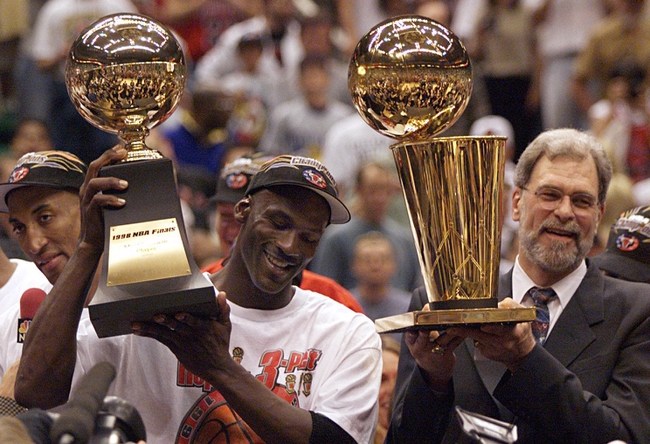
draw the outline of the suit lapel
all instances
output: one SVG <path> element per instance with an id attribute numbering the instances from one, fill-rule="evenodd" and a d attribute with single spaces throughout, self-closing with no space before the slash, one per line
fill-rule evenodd
<path id="1" fill-rule="evenodd" d="M 563 310 L 545 344 L 545 348 L 567 368 L 587 346 L 595 340 L 595 335 L 590 327 L 604 319 L 603 290 L 604 282 L 600 273 L 596 267 L 588 264 L 588 272 L 568 304 Z"/>

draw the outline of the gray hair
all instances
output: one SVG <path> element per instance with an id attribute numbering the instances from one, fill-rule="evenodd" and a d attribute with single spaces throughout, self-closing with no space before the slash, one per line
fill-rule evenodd
<path id="1" fill-rule="evenodd" d="M 545 156 L 551 160 L 561 156 L 567 156 L 574 159 L 583 160 L 591 157 L 596 165 L 598 180 L 598 201 L 602 204 L 605 200 L 608 188 L 612 175 L 612 166 L 600 142 L 594 137 L 588 133 L 568 128 L 544 131 L 532 141 L 521 155 L 517 163 L 515 173 L 515 186 L 522 188 L 528 184 L 533 170 L 538 160 Z"/>

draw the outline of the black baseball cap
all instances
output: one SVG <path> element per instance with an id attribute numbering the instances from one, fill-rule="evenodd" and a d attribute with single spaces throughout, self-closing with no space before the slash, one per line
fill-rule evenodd
<path id="1" fill-rule="evenodd" d="M 612 226 L 605 251 L 591 259 L 600 269 L 629 281 L 650 282 L 650 206 L 642 206 L 623 212 Z"/>
<path id="2" fill-rule="evenodd" d="M 211 202 L 216 203 L 222 202 L 235 204 L 245 196 L 252 177 L 258 172 L 263 164 L 272 158 L 272 156 L 257 154 L 250 156 L 245 156 L 234 160 L 223 167 L 218 179 L 214 196 L 211 198 Z"/>
<path id="3" fill-rule="evenodd" d="M 247 196 L 257 191 L 275 186 L 299 186 L 315 192 L 326 200 L 330 208 L 330 224 L 342 224 L 350 221 L 350 213 L 346 206 L 339 198 L 335 180 L 323 164 L 314 159 L 305 157 L 288 155 L 281 155 L 270 160 L 261 166 L 260 171 L 254 175 L 246 191 Z"/>
<path id="4" fill-rule="evenodd" d="M 0 184 L 0 212 L 8 213 L 7 200 L 7 195 L 15 189 L 23 187 L 34 186 L 62 189 L 79 190 L 83 184 L 87 168 L 84 162 L 75 155 L 65 151 L 51 150 L 52 151 L 31 152 L 24 155 L 19 159 L 11 173 L 7 183 Z"/>

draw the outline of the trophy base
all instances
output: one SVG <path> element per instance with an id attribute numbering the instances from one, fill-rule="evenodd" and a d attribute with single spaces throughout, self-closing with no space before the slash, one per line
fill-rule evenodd
<path id="1" fill-rule="evenodd" d="M 207 277 L 199 274 L 194 276 L 141 283 L 109 288 L 99 288 L 92 301 L 89 305 L 89 315 L 98 337 L 106 337 L 122 335 L 132 333 L 131 323 L 138 321 L 145 322 L 152 321 L 153 316 L 159 314 L 173 315 L 179 312 L 185 312 L 198 317 L 216 317 L 218 313 L 218 308 L 216 304 L 216 290 Z"/>
<path id="2" fill-rule="evenodd" d="M 394 333 L 412 330 L 442 330 L 454 326 L 472 326 L 490 323 L 500 323 L 504 324 L 533 321 L 536 317 L 536 310 L 533 306 L 528 308 L 480 308 L 458 309 L 438 309 L 427 311 L 415 311 L 382 318 L 374 320 L 377 333 Z"/>

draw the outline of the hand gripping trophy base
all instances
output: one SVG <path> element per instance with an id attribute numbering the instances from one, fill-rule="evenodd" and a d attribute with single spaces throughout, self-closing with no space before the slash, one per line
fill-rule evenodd
<path id="1" fill-rule="evenodd" d="M 215 290 L 212 284 L 200 271 L 189 253 L 190 249 L 175 184 L 172 161 L 168 159 L 161 159 L 126 162 L 101 168 L 100 176 L 118 177 L 127 181 L 132 185 L 126 191 L 118 193 L 128 202 L 124 208 L 104 210 L 105 246 L 101 277 L 97 291 L 89 306 L 90 318 L 99 337 L 105 337 L 131 333 L 131 321 L 150 321 L 155 314 L 184 312 L 203 317 L 215 317 L 218 313 Z"/>
<path id="2" fill-rule="evenodd" d="M 508 324 L 535 320 L 535 308 L 474 308 L 452 309 L 438 309 L 431 306 L 436 303 L 430 303 L 431 311 L 417 311 L 400 314 L 375 320 L 375 328 L 378 333 L 393 333 L 411 330 L 442 330 L 454 326 L 477 326 L 482 324 L 491 323 Z"/>

